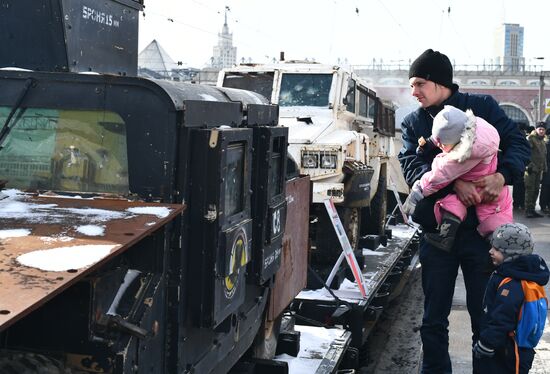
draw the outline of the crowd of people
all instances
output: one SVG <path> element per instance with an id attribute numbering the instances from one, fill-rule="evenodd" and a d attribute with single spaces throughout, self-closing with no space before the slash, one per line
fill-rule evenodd
<path id="1" fill-rule="evenodd" d="M 534 357 L 534 349 L 544 329 L 547 303 L 543 287 L 548 281 L 550 274 L 544 260 L 533 252 L 534 242 L 528 228 L 513 220 L 513 205 L 520 203 L 511 196 L 507 185 L 520 186 L 513 191 L 517 195 L 524 179 L 524 208 L 528 217 L 538 217 L 535 206 L 542 178 L 548 177 L 549 185 L 543 191 L 550 190 L 550 178 L 547 174 L 547 157 L 544 126 L 539 124 L 527 138 L 490 95 L 463 93 L 453 81 L 453 68 L 448 56 L 429 48 L 412 63 L 409 72 L 410 91 L 421 107 L 405 117 L 401 123 L 403 145 L 399 157 L 404 176 L 412 190 L 402 208 L 423 228 L 419 254 L 422 267 L 422 284 L 424 295 L 424 313 L 420 331 L 423 351 L 422 373 L 453 373 L 449 351 L 449 318 L 458 268 L 462 270 L 466 291 L 467 309 L 471 319 L 473 373 L 528 373 Z M 548 199 L 545 203 L 542 210 L 550 208 Z"/>

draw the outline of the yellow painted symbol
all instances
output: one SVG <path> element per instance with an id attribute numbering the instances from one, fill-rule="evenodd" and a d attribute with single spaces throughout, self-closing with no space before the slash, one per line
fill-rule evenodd
<path id="1" fill-rule="evenodd" d="M 224 282 L 225 290 L 225 294 L 227 298 L 231 298 L 234 294 L 237 287 L 239 271 L 248 262 L 246 246 L 247 248 L 246 234 L 242 230 L 234 240 L 231 251 L 229 261 L 229 275 L 226 276 Z"/>

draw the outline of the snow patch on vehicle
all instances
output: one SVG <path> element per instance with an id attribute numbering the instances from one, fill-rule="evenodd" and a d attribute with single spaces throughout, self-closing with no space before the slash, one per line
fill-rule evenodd
<path id="1" fill-rule="evenodd" d="M 378 252 L 370 249 L 364 248 L 363 249 L 363 255 L 368 256 L 385 256 L 388 254 L 384 252 Z M 382 248 L 384 248 L 383 245 Z"/>
<path id="2" fill-rule="evenodd" d="M 50 249 L 32 251 L 17 257 L 17 262 L 25 266 L 36 268 L 46 271 L 65 271 L 73 269 L 80 269 L 88 267 L 99 261 L 108 255 L 112 250 L 119 245 L 82 245 L 78 246 L 62 247 Z"/>
<path id="3" fill-rule="evenodd" d="M 298 357 L 294 357 L 287 354 L 282 354 L 275 357 L 276 361 L 284 361 L 288 363 L 288 368 L 290 373 L 315 373 L 319 367 L 323 359 L 329 350 L 332 342 L 337 339 L 342 337 L 346 330 L 335 328 L 321 328 L 310 326 L 302 326 L 298 325 L 294 328 L 300 332 L 300 351 Z"/>
<path id="4" fill-rule="evenodd" d="M 31 231 L 28 229 L 3 229 L 5 230 L 0 230 L 0 239 L 10 238 L 15 237 L 21 237 L 30 235 Z"/>
<path id="5" fill-rule="evenodd" d="M 68 242 L 74 240 L 74 238 L 72 237 L 61 235 L 59 236 L 41 236 L 40 238 L 43 242 L 47 243 L 58 242 Z"/>
<path id="6" fill-rule="evenodd" d="M 113 211 L 109 210 L 92 208 L 59 208 L 59 210 L 67 211 L 74 214 L 88 217 L 92 220 L 97 222 L 101 222 L 108 221 L 114 219 L 122 219 L 127 215 L 123 212 Z"/>
<path id="7" fill-rule="evenodd" d="M 91 225 L 81 225 L 83 226 L 78 226 L 76 227 L 76 231 L 85 235 L 90 236 L 103 236 L 105 231 L 105 227 L 103 226 Z"/>
<path id="8" fill-rule="evenodd" d="M 58 199 L 70 199 L 89 200 L 93 200 L 93 197 L 91 197 L 85 198 L 80 195 L 71 195 L 51 194 L 40 194 L 37 196 L 42 197 L 54 197 Z"/>
<path id="9" fill-rule="evenodd" d="M 139 214 L 154 215 L 160 218 L 164 218 L 164 217 L 168 216 L 171 210 L 165 207 L 135 207 L 131 208 L 128 208 L 127 211 L 135 214 Z"/>
<path id="10" fill-rule="evenodd" d="M 0 219 L 5 218 L 5 219 L 9 218 L 22 219 L 24 218 L 31 221 L 38 221 L 45 216 L 39 211 L 45 209 L 53 208 L 57 206 L 56 204 L 29 204 L 13 200 L 8 197 L 8 198 L 0 201 Z"/>
<path id="11" fill-rule="evenodd" d="M 22 201 L 27 197 L 21 191 L 12 189 L 1 191 L 8 197 L 0 200 L 0 219 L 4 218 L 17 219 L 24 219 L 30 222 L 39 223 L 54 223 L 58 222 L 62 219 L 63 215 L 59 213 L 60 211 L 69 212 L 75 215 L 75 220 L 84 220 L 87 222 L 104 222 L 113 219 L 118 219 L 126 217 L 128 213 L 102 209 L 82 208 L 64 208 L 60 207 L 56 204 L 37 204 L 33 202 Z"/>

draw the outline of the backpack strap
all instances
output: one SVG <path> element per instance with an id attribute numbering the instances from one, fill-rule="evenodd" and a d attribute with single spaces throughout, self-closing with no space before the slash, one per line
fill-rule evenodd
<path id="1" fill-rule="evenodd" d="M 510 277 L 507 277 L 503 278 L 501 282 L 499 284 L 497 288 L 498 289 L 504 285 L 510 282 L 513 279 Z"/>
<path id="2" fill-rule="evenodd" d="M 508 335 L 512 340 L 514 344 L 515 367 L 515 371 L 514 372 L 515 374 L 519 374 L 519 350 L 515 337 L 515 330 L 509 332 Z M 497 290 L 501 287 L 513 280 L 512 279 L 511 277 L 506 277 L 502 279 L 497 288 Z M 519 312 L 518 319 L 521 318 L 521 315 L 523 307 L 523 302 Z M 522 289 L 523 287 L 523 281 L 521 281 L 522 285 Z"/>
<path id="3" fill-rule="evenodd" d="M 506 277 L 502 279 L 502 280 L 499 284 L 497 288 L 497 290 L 501 288 L 503 286 L 513 280 L 512 279 L 511 277 Z M 515 331 L 512 331 L 508 333 L 508 337 L 509 335 L 513 340 L 515 336 Z M 521 314 L 521 309 L 520 311 L 520 316 Z"/>
<path id="4" fill-rule="evenodd" d="M 515 363 L 515 374 L 519 374 L 519 369 L 520 369 L 519 365 L 520 363 L 519 348 L 515 338 L 514 340 L 513 338 L 514 345 Z"/>

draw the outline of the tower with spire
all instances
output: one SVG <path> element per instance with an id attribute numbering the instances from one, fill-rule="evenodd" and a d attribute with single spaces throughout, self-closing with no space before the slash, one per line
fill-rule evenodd
<path id="1" fill-rule="evenodd" d="M 235 66 L 236 62 L 236 56 L 237 48 L 233 46 L 232 37 L 232 33 L 230 33 L 227 23 L 227 14 L 230 8 L 226 6 L 225 9 L 225 15 L 223 28 L 221 33 L 218 33 L 218 44 L 213 47 L 212 67 L 219 69 Z"/>

